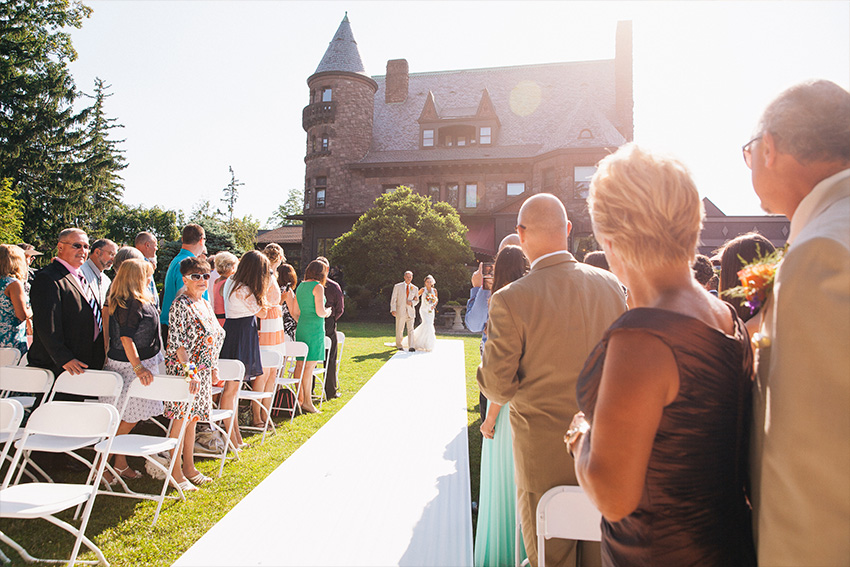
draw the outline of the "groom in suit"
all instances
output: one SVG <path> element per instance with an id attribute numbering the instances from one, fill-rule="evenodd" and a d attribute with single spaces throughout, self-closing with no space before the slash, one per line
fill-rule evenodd
<path id="1" fill-rule="evenodd" d="M 76 376 L 87 369 L 102 369 L 105 358 L 102 318 L 99 302 L 80 269 L 87 259 L 89 248 L 88 236 L 81 229 L 71 228 L 60 232 L 56 256 L 53 262 L 37 273 L 33 281 L 30 294 L 33 311 L 33 342 L 28 353 L 28 366 L 50 369 L 57 378 L 64 370 Z"/>
<path id="2" fill-rule="evenodd" d="M 612 274 L 578 262 L 567 249 L 570 226 L 562 201 L 550 194 L 537 194 L 526 200 L 519 212 L 517 230 L 523 251 L 532 265 L 529 273 L 493 294 L 490 299 L 487 339 L 477 377 L 481 390 L 488 399 L 500 405 L 510 402 L 510 421 L 512 429 L 518 505 L 526 551 L 532 566 L 538 566 L 536 526 L 536 505 L 547 490 L 558 485 L 577 485 L 573 462 L 565 450 L 563 438 L 578 407 L 576 397 L 577 379 L 586 359 L 605 331 L 626 309 L 625 297 L 619 282 Z M 576 565 L 576 541 L 553 539 L 546 544 L 546 565 Z M 599 565 L 600 545 L 582 542 L 581 565 Z"/>
<path id="3" fill-rule="evenodd" d="M 404 281 L 394 285 L 393 291 L 390 303 L 390 308 L 391 314 L 396 318 L 396 346 L 399 350 L 403 350 L 402 341 L 405 326 L 407 326 L 408 342 L 412 353 L 415 349 L 413 348 L 414 342 L 413 338 L 415 315 L 415 305 L 419 303 L 418 288 L 412 284 L 413 274 L 410 270 L 404 273 Z"/>

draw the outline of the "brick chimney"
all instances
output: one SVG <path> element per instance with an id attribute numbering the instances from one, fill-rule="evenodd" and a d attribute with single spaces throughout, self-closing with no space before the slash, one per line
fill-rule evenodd
<path id="1" fill-rule="evenodd" d="M 404 59 L 388 60 L 387 61 L 385 103 L 400 103 L 405 101 L 408 95 L 409 77 L 409 73 L 408 62 Z"/>

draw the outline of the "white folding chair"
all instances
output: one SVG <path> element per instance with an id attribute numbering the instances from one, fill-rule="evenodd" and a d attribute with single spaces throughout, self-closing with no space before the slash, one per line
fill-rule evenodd
<path id="1" fill-rule="evenodd" d="M 262 431 L 263 433 L 261 444 L 264 443 L 267 432 L 270 426 L 273 434 L 276 431 L 275 426 L 271 419 L 271 410 L 266 408 L 262 403 L 263 400 L 273 400 L 275 392 L 273 388 L 271 391 L 261 391 L 247 390 L 243 388 L 239 392 L 238 400 L 250 400 L 252 404 L 258 405 L 264 418 L 263 427 L 256 427 L 252 425 L 242 426 L 242 429 Z M 284 364 L 284 357 L 279 350 L 265 350 L 261 349 L 261 362 L 264 372 L 270 369 L 272 370 L 272 378 L 275 382 Z M 243 387 L 248 385 L 243 383 Z"/>
<path id="2" fill-rule="evenodd" d="M 314 387 L 318 384 L 320 390 L 319 394 L 312 393 L 312 398 L 318 398 L 320 409 L 322 404 L 326 400 L 325 389 L 326 372 L 329 362 L 330 350 L 332 345 L 332 341 L 329 336 L 324 336 L 324 360 L 322 361 L 322 367 L 318 367 L 318 363 L 313 370 L 313 383 Z"/>
<path id="3" fill-rule="evenodd" d="M 52 371 L 31 367 L 13 366 L 15 367 L 0 367 L 0 398 L 7 399 L 13 399 L 20 403 L 24 408 L 32 407 L 39 397 L 45 398 L 51 390 L 54 382 Z M 15 431 L 8 433 L 0 433 L 0 442 L 16 442 L 23 436 L 23 430 L 19 428 Z M 33 481 L 37 481 L 36 477 L 28 471 L 23 472 Z M 35 467 L 38 472 L 46 477 L 46 473 L 39 468 Z M 11 457 L 7 454 L 5 459 L 11 461 Z M 32 395 L 19 395 L 21 394 L 34 394 Z M 12 397 L 12 393 L 18 394 Z"/>
<path id="4" fill-rule="evenodd" d="M 337 381 L 339 386 L 340 380 L 340 371 L 342 356 L 345 340 L 346 339 L 345 334 L 340 331 L 336 331 L 337 341 L 337 358 L 336 362 L 337 370 Z"/>
<path id="5" fill-rule="evenodd" d="M 280 388 L 285 388 L 291 391 L 293 395 L 293 404 L 291 408 L 280 406 L 274 406 L 271 410 L 280 410 L 290 412 L 290 421 L 294 418 L 298 403 L 306 360 L 309 350 L 308 344 L 301 342 L 291 342 L 284 342 L 281 346 L 281 350 L 284 360 L 285 368 L 283 368 L 276 380 L 276 386 L 275 395 Z M 298 361 L 302 362 L 300 375 L 295 376 L 295 368 Z"/>
<path id="6" fill-rule="evenodd" d="M 102 437 L 88 437 L 64 435 L 58 436 L 39 434 L 34 434 L 25 439 L 19 440 L 15 445 L 25 449 L 22 455 L 21 466 L 15 484 L 19 482 L 20 478 L 27 466 L 31 466 L 44 476 L 48 482 L 53 482 L 51 478 L 31 460 L 30 456 L 33 451 L 57 453 L 65 453 L 84 464 L 88 469 L 93 469 L 94 465 L 76 452 L 80 449 L 95 445 L 101 441 Z M 87 370 L 77 375 L 72 375 L 66 371 L 57 378 L 46 401 L 51 403 L 57 393 L 62 393 L 93 397 L 110 397 L 117 400 L 123 387 L 123 379 L 120 374 L 108 371 Z"/>
<path id="7" fill-rule="evenodd" d="M 215 431 L 222 435 L 225 442 L 221 453 L 195 450 L 195 457 L 209 457 L 221 459 L 218 477 L 222 475 L 225 462 L 231 450 L 238 461 L 239 453 L 231 439 L 231 433 L 235 422 L 238 418 L 238 413 L 234 410 L 217 408 L 213 407 L 210 416 L 209 420 L 198 422 L 208 424 Z M 242 381 L 245 372 L 243 363 L 237 360 L 219 359 L 218 367 L 219 371 L 219 380 L 224 381 Z M 225 428 L 221 425 L 223 421 L 232 417 L 236 418 L 230 421 L 229 427 Z M 238 398 L 235 406 L 238 408 Z"/>
<path id="8" fill-rule="evenodd" d="M 16 542 L 0 531 L 0 540 L 16 550 L 26 563 L 41 562 L 76 564 L 80 547 L 83 543 L 97 556 L 97 561 L 81 561 L 82 563 L 109 565 L 101 550 L 86 536 L 85 532 L 105 466 L 105 460 L 101 460 L 85 484 L 57 483 L 29 483 L 9 486 L 15 468 L 23 456 L 31 436 L 94 438 L 107 440 L 107 450 L 117 430 L 120 420 L 118 412 L 112 404 L 69 402 L 48 402 L 35 409 L 28 420 L 20 445 L 0 489 L 0 518 L 25 520 L 41 518 L 67 531 L 76 538 L 70 558 L 65 560 L 35 558 Z M 58 513 L 85 503 L 79 529 L 56 517 Z M 0 553 L 5 562 L 9 559 Z"/>
<path id="9" fill-rule="evenodd" d="M 17 365 L 21 357 L 21 353 L 18 349 L 11 347 L 0 347 L 0 366 L 12 366 Z"/>
<path id="10" fill-rule="evenodd" d="M 130 489 L 119 474 L 111 466 L 107 465 L 124 492 L 112 491 L 111 486 L 106 490 L 100 490 L 100 493 L 132 498 L 154 500 L 158 502 L 151 526 L 155 524 L 164 501 L 169 481 L 177 488 L 180 499 L 185 500 L 185 495 L 173 477 L 173 472 L 177 459 L 172 458 L 168 468 L 152 457 L 159 453 L 173 450 L 182 444 L 187 425 L 195 426 L 191 419 L 183 419 L 181 428 L 176 438 L 136 434 L 119 435 L 109 442 L 103 441 L 96 445 L 95 449 L 105 461 L 109 453 L 143 458 L 165 474 L 160 494 L 139 493 Z M 189 383 L 182 377 L 154 375 L 152 382 L 145 387 L 137 377 L 132 383 L 121 409 L 123 415 L 130 398 L 187 403 L 189 407 L 186 413 L 190 412 L 194 395 L 189 392 Z"/>
<path id="11" fill-rule="evenodd" d="M 24 409 L 22 405 L 18 400 L 12 399 L 0 399 L 0 447 L 0 465 L 6 460 L 9 450 L 19 430 L 24 414 Z"/>
<path id="12" fill-rule="evenodd" d="M 537 547 L 539 567 L 545 567 L 545 540 L 555 538 L 583 541 L 601 541 L 601 514 L 580 486 L 557 486 L 550 489 L 541 498 L 536 509 L 538 543 Z"/>

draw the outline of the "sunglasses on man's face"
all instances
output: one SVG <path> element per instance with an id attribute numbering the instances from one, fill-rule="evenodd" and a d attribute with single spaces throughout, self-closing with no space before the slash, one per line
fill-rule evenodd
<path id="1" fill-rule="evenodd" d="M 207 280 L 211 279 L 210 278 L 210 273 L 206 273 L 202 274 L 198 273 L 193 273 L 185 276 L 194 281 L 198 281 L 202 279 Z"/>
<path id="2" fill-rule="evenodd" d="M 80 249 L 89 249 L 89 244 L 87 243 L 73 242 L 75 243 L 61 242 L 59 243 L 64 244 L 72 247 L 79 250 Z"/>

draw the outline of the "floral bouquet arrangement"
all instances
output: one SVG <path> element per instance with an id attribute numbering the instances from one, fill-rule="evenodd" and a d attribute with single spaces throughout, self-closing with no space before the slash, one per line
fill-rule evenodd
<path id="1" fill-rule="evenodd" d="M 773 289 L 776 271 L 785 252 L 785 248 L 776 250 L 767 256 L 760 256 L 737 272 L 741 285 L 725 291 L 724 294 L 733 297 L 743 298 L 743 304 L 750 309 L 750 314 L 754 313 L 763 306 Z"/>
<path id="2" fill-rule="evenodd" d="M 194 378 L 197 373 L 198 369 L 194 362 L 187 362 L 182 364 L 182 368 L 184 377 L 187 382 L 191 382 Z"/>

